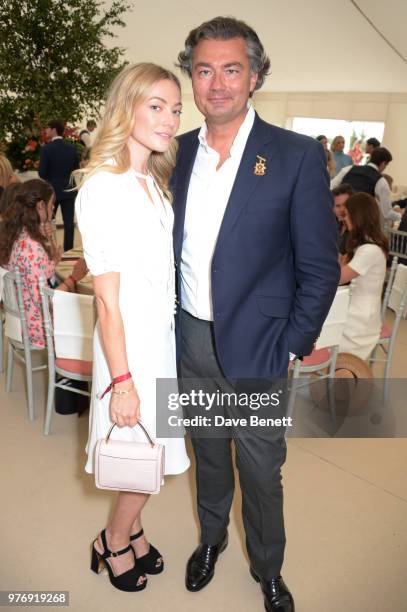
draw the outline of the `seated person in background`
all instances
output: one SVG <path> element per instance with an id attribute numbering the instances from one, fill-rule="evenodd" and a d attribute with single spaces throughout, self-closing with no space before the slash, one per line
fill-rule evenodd
<path id="1" fill-rule="evenodd" d="M 385 220 L 389 222 L 398 222 L 401 217 L 400 212 L 392 209 L 391 191 L 388 183 L 382 175 L 383 171 L 392 160 L 392 155 L 385 147 L 379 147 L 373 150 L 370 161 L 366 166 L 347 166 L 338 173 L 331 182 L 331 190 L 343 183 L 350 184 L 356 193 L 363 192 L 376 197 L 379 203 L 382 215 Z"/>
<path id="2" fill-rule="evenodd" d="M 331 150 L 336 169 L 335 170 L 335 176 L 345 167 L 350 166 L 353 162 L 352 158 L 348 155 L 344 153 L 345 141 L 344 137 L 339 135 L 334 138 L 331 145 Z"/>
<path id="3" fill-rule="evenodd" d="M 339 235 L 338 244 L 339 253 L 343 256 L 346 252 L 346 244 L 349 233 L 345 221 L 346 212 L 345 203 L 350 196 L 354 194 L 353 188 L 349 184 L 343 183 L 331 191 L 334 199 L 334 212 L 336 216 L 338 224 L 338 231 Z"/>
<path id="4" fill-rule="evenodd" d="M 345 221 L 350 233 L 347 243 L 346 257 L 341 265 L 341 273 L 340 284 L 346 284 L 355 278 L 355 284 L 349 309 L 347 321 L 340 348 L 340 352 L 350 353 L 363 359 L 367 360 L 380 336 L 381 326 L 381 298 L 386 269 L 386 260 L 388 253 L 388 241 L 381 228 L 379 209 L 375 200 L 372 196 L 364 193 L 359 193 L 350 197 L 345 203 L 346 214 Z"/>
<path id="5" fill-rule="evenodd" d="M 4 155 L 0 155 L 0 197 L 5 189 L 7 188 L 10 183 L 17 182 L 18 180 L 14 173 L 13 169 L 8 159 Z"/>
<path id="6" fill-rule="evenodd" d="M 315 138 L 322 144 L 323 148 L 324 146 L 324 150 L 327 160 L 327 168 L 329 175 L 331 178 L 335 176 L 336 172 L 336 168 L 332 153 L 329 151 L 328 146 L 328 140 L 326 136 L 324 135 L 320 135 Z"/>
<path id="7" fill-rule="evenodd" d="M 402 219 L 398 228 L 398 232 L 399 231 L 407 232 L 407 214 L 403 215 Z"/>
<path id="8" fill-rule="evenodd" d="M 23 290 L 23 299 L 31 345 L 41 348 L 45 347 L 41 301 L 38 282 L 41 275 L 50 281 L 55 275 L 55 267 L 60 258 L 60 251 L 53 241 L 51 221 L 55 196 L 53 189 L 48 183 L 40 179 L 32 179 L 20 185 L 4 215 L 4 221 L 0 229 L 0 266 L 11 271 L 17 266 L 22 276 Z M 85 276 L 87 269 L 83 259 L 77 262 L 70 277 L 59 285 L 58 289 L 66 291 L 74 291 L 76 282 Z"/>
<path id="9" fill-rule="evenodd" d="M 400 212 L 407 207 L 407 198 L 403 198 L 396 201 L 393 201 L 393 209 L 400 211 Z M 403 218 L 401 222 L 403 222 L 404 217 L 404 213 L 403 215 Z"/>
<path id="10" fill-rule="evenodd" d="M 392 202 L 393 210 L 394 210 L 402 214 L 404 214 L 403 210 L 406 206 L 406 200 L 404 200 L 399 201 L 394 201 Z M 393 192 L 393 188 L 394 180 L 390 175 L 386 174 L 383 173 L 382 175 L 388 183 L 390 190 L 390 192 Z"/>

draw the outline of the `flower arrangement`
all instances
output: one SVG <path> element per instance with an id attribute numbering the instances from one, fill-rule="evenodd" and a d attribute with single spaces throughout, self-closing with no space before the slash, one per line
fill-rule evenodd
<path id="1" fill-rule="evenodd" d="M 38 170 L 40 161 L 40 155 L 41 149 L 47 141 L 45 132 L 45 128 L 41 128 L 35 133 L 31 133 L 27 135 L 15 138 L 6 144 L 5 154 L 15 169 L 22 172 L 30 170 Z M 66 126 L 63 135 L 64 140 L 74 145 L 77 151 L 79 158 L 81 158 L 83 153 L 84 147 L 79 138 L 79 127 Z"/>

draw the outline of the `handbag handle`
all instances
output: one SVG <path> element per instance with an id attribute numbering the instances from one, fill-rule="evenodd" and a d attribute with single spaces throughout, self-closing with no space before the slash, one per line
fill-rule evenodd
<path id="1" fill-rule="evenodd" d="M 146 436 L 152 448 L 153 448 L 155 444 L 147 430 L 144 426 L 139 420 L 137 423 L 141 428 Z M 113 423 L 109 430 L 107 435 L 106 438 L 106 444 L 109 440 L 109 438 L 113 429 L 117 424 Z"/>

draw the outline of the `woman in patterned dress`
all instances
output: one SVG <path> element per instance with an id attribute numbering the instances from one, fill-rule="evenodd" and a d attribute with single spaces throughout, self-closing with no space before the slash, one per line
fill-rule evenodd
<path id="1" fill-rule="evenodd" d="M 49 281 L 54 278 L 54 286 L 58 281 L 55 276 L 55 268 L 60 258 L 60 251 L 52 240 L 52 228 L 50 224 L 55 196 L 51 185 L 40 179 L 33 179 L 19 185 L 15 190 L 11 204 L 5 212 L 3 222 L 0 229 L 0 266 L 12 272 L 17 267 L 21 273 L 22 281 L 22 292 L 30 342 L 33 347 L 40 348 L 45 348 L 45 337 L 41 304 L 41 297 L 39 291 L 39 279 L 42 275 Z M 76 264 L 70 278 L 58 285 L 58 289 L 64 291 L 75 291 L 75 282 L 80 280 L 86 273 L 86 265 L 82 258 Z"/>

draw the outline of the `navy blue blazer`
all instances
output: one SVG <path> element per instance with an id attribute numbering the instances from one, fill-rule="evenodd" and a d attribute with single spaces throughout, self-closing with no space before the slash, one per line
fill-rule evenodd
<path id="1" fill-rule="evenodd" d="M 66 142 L 62 139 L 57 139 L 43 146 L 40 156 L 39 176 L 50 183 L 54 189 L 56 196 L 56 201 L 70 200 L 76 197 L 76 191 L 65 191 L 72 188 L 71 173 L 75 170 L 79 168 L 79 158 L 74 146 Z"/>
<path id="2" fill-rule="evenodd" d="M 337 244 L 337 230 L 323 146 L 311 138 L 267 124 L 257 116 L 249 136 L 221 225 L 212 261 L 211 278 L 215 341 L 220 364 L 227 378 L 273 378 L 286 375 L 289 351 L 301 356 L 310 354 L 334 298 L 340 275 Z M 175 214 L 174 239 L 176 266 L 179 274 L 188 186 L 198 147 L 198 129 L 179 136 L 178 160 L 172 181 Z M 256 176 L 254 170 L 258 155 L 266 159 L 266 170 L 264 176 Z"/>

